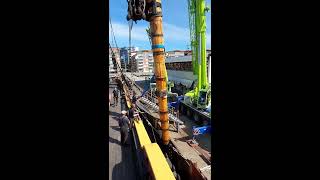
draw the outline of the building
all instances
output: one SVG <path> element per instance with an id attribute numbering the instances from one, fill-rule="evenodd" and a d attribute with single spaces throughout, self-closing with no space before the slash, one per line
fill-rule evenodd
<path id="1" fill-rule="evenodd" d="M 191 50 L 187 50 L 185 51 L 184 52 L 184 56 L 188 56 L 192 55 L 192 51 Z"/>
<path id="2" fill-rule="evenodd" d="M 128 47 L 124 47 L 120 49 L 120 53 L 121 67 L 124 69 L 129 70 L 131 69 L 130 65 L 129 50 L 130 49 Z M 137 47 L 132 47 L 130 48 L 131 50 L 130 52 L 134 52 L 139 50 L 139 48 Z"/>
<path id="3" fill-rule="evenodd" d="M 131 57 L 129 63 L 129 68 L 131 72 L 136 72 L 136 57 L 137 53 L 134 51 L 135 52 L 131 52 L 131 56 L 129 57 Z"/>
<path id="4" fill-rule="evenodd" d="M 125 48 L 120 48 L 120 54 L 121 68 L 123 69 L 127 69 L 126 65 L 128 64 L 126 64 L 128 60 L 128 49 L 124 47 Z"/>
<path id="5" fill-rule="evenodd" d="M 170 51 L 166 52 L 166 57 L 176 57 L 185 56 L 185 51 L 179 50 L 173 50 L 175 51 Z"/>
<path id="6" fill-rule="evenodd" d="M 167 57 L 166 60 L 166 67 L 168 75 L 168 79 L 176 84 L 181 84 L 188 88 L 190 88 L 194 81 L 196 81 L 197 77 L 197 76 L 193 74 L 193 70 L 192 59 L 191 51 L 186 51 L 186 56 L 171 57 Z M 211 55 L 211 50 L 207 50 L 207 72 L 208 82 L 211 83 Z"/>
<path id="7" fill-rule="evenodd" d="M 153 55 L 152 51 L 148 50 L 145 50 L 141 51 L 137 51 L 132 53 L 132 57 L 130 66 L 132 72 L 139 72 L 144 73 L 153 72 L 154 67 L 153 69 L 154 64 Z"/>
<path id="8" fill-rule="evenodd" d="M 187 56 L 192 55 L 192 51 L 191 50 L 187 50 L 185 51 L 184 52 L 184 56 Z M 211 50 L 209 48 L 208 50 L 207 48 L 206 53 L 208 57 L 208 54 L 211 54 Z M 172 55 L 171 54 L 171 56 L 172 56 Z"/>

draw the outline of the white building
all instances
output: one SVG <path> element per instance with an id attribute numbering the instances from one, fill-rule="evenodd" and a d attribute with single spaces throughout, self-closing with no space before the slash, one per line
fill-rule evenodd
<path id="1" fill-rule="evenodd" d="M 185 51 L 177 50 L 173 51 L 170 51 L 166 52 L 166 57 L 177 57 L 184 56 L 185 55 Z"/>
<path id="2" fill-rule="evenodd" d="M 132 71 L 135 72 L 139 72 L 144 73 L 153 72 L 153 69 L 154 63 L 152 51 L 137 51 L 133 57 L 132 60 Z"/>

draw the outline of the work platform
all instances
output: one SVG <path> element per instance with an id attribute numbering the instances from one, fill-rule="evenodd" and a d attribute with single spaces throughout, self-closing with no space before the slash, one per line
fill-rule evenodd
<path id="1" fill-rule="evenodd" d="M 111 105 L 109 115 L 109 171 L 109 180 L 126 180 L 124 179 L 136 180 L 136 168 L 133 159 L 134 153 L 133 155 L 133 150 L 132 146 L 126 147 L 121 146 L 121 142 L 120 129 L 118 123 L 117 118 L 120 117 L 121 112 L 120 97 L 117 106 L 114 106 L 113 101 L 113 99 L 111 99 Z M 112 93 L 113 89 L 109 88 L 109 93 Z M 132 142 L 131 139 L 132 138 L 129 134 L 129 138 L 131 138 L 127 141 Z"/>

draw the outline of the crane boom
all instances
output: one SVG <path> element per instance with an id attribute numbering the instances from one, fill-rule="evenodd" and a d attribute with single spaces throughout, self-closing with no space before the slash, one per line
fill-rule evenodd
<path id="1" fill-rule="evenodd" d="M 195 104 L 199 108 L 204 108 L 208 101 L 207 97 L 204 103 L 201 97 L 207 94 L 209 85 L 207 75 L 206 42 L 206 18 L 205 14 L 208 9 L 205 4 L 205 0 L 188 0 L 189 21 L 190 35 L 191 46 L 192 54 L 192 63 L 194 76 L 195 74 L 197 78 L 197 83 L 193 90 L 189 92 L 185 95 L 186 102 L 190 104 Z"/>

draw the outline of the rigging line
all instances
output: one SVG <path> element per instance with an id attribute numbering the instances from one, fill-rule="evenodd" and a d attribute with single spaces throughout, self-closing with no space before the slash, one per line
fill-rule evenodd
<path id="1" fill-rule="evenodd" d="M 111 29 L 109 29 L 109 39 L 111 36 Z M 111 12 L 108 12 L 109 14 L 108 14 L 110 18 L 110 13 Z M 109 27 L 110 25 L 110 19 L 109 21 Z M 109 46 L 110 44 L 110 38 L 109 40 Z M 111 42 L 112 44 L 112 40 L 111 38 Z"/>
<path id="2" fill-rule="evenodd" d="M 109 25 L 111 28 L 109 30 L 109 34 L 111 38 L 111 42 L 113 48 L 115 45 L 113 36 L 114 36 L 113 30 L 111 22 L 111 19 L 109 19 Z M 110 16 L 109 15 L 109 17 L 110 17 Z"/>
<path id="3" fill-rule="evenodd" d="M 109 19 L 111 27 L 112 33 L 115 43 L 116 47 L 118 48 L 118 47 L 115 37 L 112 25 L 111 17 L 109 15 Z"/>
<path id="4" fill-rule="evenodd" d="M 128 64 L 130 60 L 131 62 L 131 34 L 133 23 L 133 22 L 131 19 L 128 23 L 129 27 L 129 53 L 128 57 L 129 59 Z"/>
<path id="5" fill-rule="evenodd" d="M 114 51 L 113 51 L 111 46 L 109 41 L 109 46 L 112 53 L 112 55 L 114 55 L 115 57 L 115 55 Z M 122 73 L 121 65 L 120 67 L 117 61 L 116 60 L 116 64 Z"/>
<path id="6" fill-rule="evenodd" d="M 113 29 L 111 20 L 111 16 L 109 16 L 109 20 L 111 28 L 111 30 L 114 41 L 116 48 L 119 49 L 116 41 Z M 120 65 L 116 62 L 117 65 L 120 71 L 122 72 L 122 69 Z M 115 55 L 113 51 L 112 51 L 114 55 Z M 110 43 L 109 44 L 110 46 Z"/>
<path id="7" fill-rule="evenodd" d="M 111 27 L 109 31 L 110 31 L 110 35 L 112 47 L 115 47 L 114 36 L 112 25 L 110 19 L 109 20 L 109 26 Z"/>
<path id="8" fill-rule="evenodd" d="M 109 47 L 112 53 L 112 55 L 116 55 L 115 54 L 112 49 L 112 46 L 111 46 L 109 41 Z"/>

